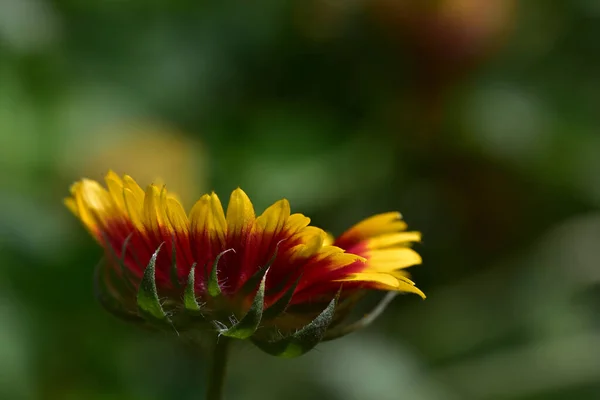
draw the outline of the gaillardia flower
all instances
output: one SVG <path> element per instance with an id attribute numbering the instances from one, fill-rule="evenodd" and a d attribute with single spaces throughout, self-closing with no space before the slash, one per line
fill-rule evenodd
<path id="1" fill-rule="evenodd" d="M 179 332 L 192 331 L 208 327 L 222 335 L 242 339 L 251 339 L 258 347 L 271 354 L 292 357 L 302 354 L 327 337 L 328 330 L 339 324 L 358 297 L 369 289 L 397 292 L 410 292 L 426 297 L 408 278 L 404 268 L 421 263 L 420 255 L 408 246 L 420 240 L 420 233 L 404 231 L 407 226 L 398 212 L 377 215 L 360 222 L 336 239 L 321 229 L 309 225 L 310 219 L 301 214 L 291 214 L 288 200 L 279 200 L 257 216 L 247 195 L 239 188 L 231 193 L 226 213 L 216 193 L 206 194 L 199 199 L 188 214 L 177 199 L 163 187 L 150 184 L 144 192 L 130 176 L 120 177 L 110 171 L 105 178 L 107 189 L 95 181 L 84 179 L 72 185 L 71 196 L 64 201 L 106 251 L 96 271 L 97 296 L 107 309 L 122 318 Z"/>

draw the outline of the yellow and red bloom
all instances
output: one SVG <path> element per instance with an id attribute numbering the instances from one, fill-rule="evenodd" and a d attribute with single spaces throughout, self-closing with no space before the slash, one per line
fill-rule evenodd
<path id="1" fill-rule="evenodd" d="M 341 315 L 344 302 L 349 303 L 366 289 L 416 293 L 424 298 L 424 294 L 409 280 L 404 268 L 421 263 L 420 255 L 409 246 L 420 239 L 419 232 L 406 232 L 407 225 L 396 212 L 377 215 L 360 222 L 336 239 L 321 229 L 309 225 L 310 219 L 301 214 L 291 214 L 289 202 L 284 199 L 273 204 L 257 217 L 249 197 L 239 188 L 232 192 L 226 213 L 216 193 L 201 196 L 188 215 L 178 200 L 163 187 L 151 184 L 144 192 L 130 176 L 121 177 L 110 171 L 106 176 L 106 188 L 96 181 L 84 179 L 74 184 L 65 203 L 104 248 L 106 255 L 97 272 L 98 294 L 103 305 L 119 316 L 137 321 L 166 326 L 182 331 L 204 325 L 215 326 L 220 334 L 243 339 L 250 338 L 262 349 L 273 354 L 292 356 L 304 353 L 321 340 L 333 321 Z"/>

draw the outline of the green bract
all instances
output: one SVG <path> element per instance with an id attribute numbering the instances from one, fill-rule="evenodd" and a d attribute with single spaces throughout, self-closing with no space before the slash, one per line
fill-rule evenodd
<path id="1" fill-rule="evenodd" d="M 117 270 L 105 261 L 98 265 L 96 273 L 96 294 L 101 304 L 117 317 L 165 331 L 180 332 L 208 332 L 237 339 L 249 339 L 259 348 L 269 354 L 288 358 L 297 357 L 311 350 L 321 341 L 342 336 L 355 330 L 353 326 L 366 325 L 358 323 L 330 330 L 338 305 L 339 293 L 309 322 L 302 327 L 286 334 L 282 333 L 277 324 L 278 317 L 285 314 L 298 283 L 298 280 L 285 292 L 281 298 L 269 307 L 265 309 L 265 284 L 271 264 L 275 258 L 276 253 L 268 264 L 260 269 L 241 289 L 239 296 L 228 297 L 223 294 L 222 285 L 219 281 L 219 260 L 226 251 L 219 254 L 212 265 L 203 296 L 198 296 L 195 280 L 197 265 L 193 264 L 187 277 L 187 281 L 182 284 L 177 277 L 175 248 L 172 253 L 171 278 L 174 287 L 166 293 L 159 293 L 156 283 L 156 261 L 162 245 L 156 249 L 145 269 L 142 277 L 137 285 L 132 273 L 124 265 L 124 260 L 117 258 L 115 263 L 122 267 Z M 251 304 L 239 319 L 232 311 L 239 302 L 239 298 L 243 298 L 253 295 Z M 121 254 L 125 254 L 126 240 Z"/>

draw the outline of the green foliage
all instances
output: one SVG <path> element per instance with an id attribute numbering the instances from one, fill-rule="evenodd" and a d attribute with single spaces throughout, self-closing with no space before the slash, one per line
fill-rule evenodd
<path id="1" fill-rule="evenodd" d="M 152 322 L 160 323 L 169 322 L 169 320 L 163 308 L 158 295 L 155 276 L 155 266 L 157 257 L 162 245 L 162 243 L 153 254 L 144 272 L 137 294 L 137 304 L 140 312 L 144 317 Z"/>
<path id="2" fill-rule="evenodd" d="M 246 339 L 251 337 L 257 330 L 262 319 L 264 307 L 265 285 L 268 273 L 268 268 L 263 270 L 262 275 L 263 275 L 251 305 L 247 312 L 240 320 L 230 327 L 219 331 L 219 334 L 230 337 L 240 339 Z"/>
<path id="3" fill-rule="evenodd" d="M 292 358 L 300 356 L 313 349 L 317 344 L 321 342 L 333 318 L 337 301 L 337 297 L 332 299 L 326 308 L 317 317 L 304 327 L 293 333 L 285 337 L 270 341 L 253 340 L 256 345 L 262 350 L 270 354 L 285 358 Z"/>
<path id="4" fill-rule="evenodd" d="M 221 287 L 219 281 L 218 274 L 219 262 L 222 256 L 226 253 L 234 250 L 232 249 L 224 251 L 218 254 L 213 263 L 213 265 L 210 271 L 210 275 L 207 284 L 207 291 L 209 295 L 213 297 L 217 297 L 221 295 Z"/>

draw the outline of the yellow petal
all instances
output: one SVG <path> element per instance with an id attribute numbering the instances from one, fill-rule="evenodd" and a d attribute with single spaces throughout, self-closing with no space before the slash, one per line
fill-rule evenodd
<path id="1" fill-rule="evenodd" d="M 353 254 L 344 252 L 341 248 L 339 252 L 333 252 L 329 253 L 326 257 L 328 261 L 328 269 L 333 270 L 344 267 L 353 263 L 358 262 L 364 263 L 366 261 L 363 257 Z M 329 246 L 327 247 L 337 249 L 333 246 Z M 319 259 L 320 255 L 316 258 Z"/>
<path id="2" fill-rule="evenodd" d="M 80 215 L 79 214 L 75 199 L 72 197 L 67 197 L 69 198 L 65 198 L 63 201 L 65 205 L 74 215 L 78 217 Z"/>
<path id="3" fill-rule="evenodd" d="M 307 217 L 299 213 L 294 214 L 290 215 L 287 221 L 285 228 L 291 235 L 302 230 L 308 226 L 310 222 L 310 218 Z"/>
<path id="4" fill-rule="evenodd" d="M 71 185 L 69 189 L 71 194 L 71 195 L 75 196 L 78 191 L 80 191 L 82 185 L 82 181 L 77 181 Z"/>
<path id="5" fill-rule="evenodd" d="M 421 238 L 420 232 L 399 232 L 395 233 L 386 234 L 382 235 L 368 239 L 367 245 L 369 249 L 374 249 L 383 248 L 405 243 L 416 242 L 420 242 Z"/>
<path id="6" fill-rule="evenodd" d="M 255 214 L 253 206 L 249 198 L 243 190 L 238 188 L 232 192 L 228 205 L 226 218 L 229 235 L 238 236 L 251 227 L 255 218 Z"/>
<path id="7" fill-rule="evenodd" d="M 329 246 L 333 244 L 335 240 L 335 238 L 331 233 L 327 232 L 326 231 L 326 236 L 323 242 L 323 246 Z"/>
<path id="8" fill-rule="evenodd" d="M 368 269 L 371 271 L 375 271 L 388 272 L 420 264 L 422 263 L 422 258 L 417 252 L 410 248 L 393 248 L 395 249 L 378 250 L 374 250 L 367 253 L 366 256 L 368 260 Z"/>
<path id="9" fill-rule="evenodd" d="M 114 202 L 120 209 L 125 210 L 124 198 L 123 191 L 124 187 L 123 182 L 119 176 L 111 170 L 107 174 L 105 177 L 105 181 L 107 185 L 110 194 Z"/>
<path id="10" fill-rule="evenodd" d="M 403 272 L 406 272 L 404 271 L 394 271 L 389 274 L 397 278 L 399 281 L 404 282 L 412 286 L 415 286 L 415 282 L 414 282 L 408 278 L 408 276 L 403 275 Z"/>
<path id="11" fill-rule="evenodd" d="M 303 231 L 295 236 L 297 238 L 301 241 L 301 244 L 294 246 L 291 250 L 290 257 L 295 260 L 302 258 L 307 258 L 313 256 L 322 249 L 322 245 L 325 235 L 321 229 L 314 227 L 306 227 Z"/>
<path id="12" fill-rule="evenodd" d="M 358 255 L 350 253 L 346 253 L 343 249 L 335 246 L 322 246 L 318 253 L 314 255 L 313 262 L 318 262 L 322 261 L 326 259 L 326 268 L 329 270 L 333 270 L 341 268 L 353 263 L 358 262 L 364 263 L 368 260 Z"/>
<path id="13" fill-rule="evenodd" d="M 403 269 L 401 270 L 390 271 L 389 274 L 401 280 L 403 280 L 414 285 L 415 283 L 410 280 L 410 273 Z"/>
<path id="14" fill-rule="evenodd" d="M 102 239 L 99 234 L 99 226 L 101 216 L 97 215 L 96 211 L 90 210 L 83 194 L 84 186 L 82 181 L 74 183 L 71 187 L 72 196 L 68 198 L 64 199 L 64 203 L 81 221 L 85 227 L 92 235 L 95 239 L 102 243 Z M 85 186 L 89 188 L 89 184 Z M 95 187 L 91 187 L 94 191 Z"/>
<path id="15" fill-rule="evenodd" d="M 353 237 L 356 236 L 360 238 L 364 238 L 376 236 L 387 233 L 402 231 L 406 229 L 407 225 L 401 218 L 403 218 L 399 212 L 389 212 L 386 213 L 375 215 L 364 220 L 355 225 L 342 236 L 342 237 L 347 234 Z"/>
<path id="16" fill-rule="evenodd" d="M 160 201 L 160 190 L 154 185 L 149 185 L 145 193 L 143 212 L 143 220 L 144 224 L 149 231 L 159 232 L 160 226 L 164 226 L 164 220 L 163 216 L 164 210 L 161 210 Z"/>
<path id="17" fill-rule="evenodd" d="M 319 249 L 324 244 L 322 244 L 326 237 L 325 232 L 321 229 L 314 226 L 308 226 L 293 235 L 293 239 L 301 241 L 303 243 L 314 242 L 316 239 L 319 243 Z"/>
<path id="18" fill-rule="evenodd" d="M 398 287 L 398 279 L 388 274 L 376 273 L 354 273 L 338 281 L 346 281 L 350 282 L 355 281 L 376 282 L 394 289 Z"/>
<path id="19" fill-rule="evenodd" d="M 103 219 L 117 216 L 109 193 L 97 182 L 86 179 L 83 179 L 79 185 L 75 185 L 74 193 L 76 206 L 81 220 L 90 230 L 95 230 Z"/>
<path id="20" fill-rule="evenodd" d="M 373 273 L 357 273 L 349 275 L 348 277 L 337 281 L 346 281 L 350 282 L 354 281 L 373 282 L 379 284 L 380 288 L 386 290 L 391 290 L 414 293 L 425 299 L 425 294 L 415 286 L 403 281 L 398 280 L 397 278 L 389 274 Z"/>
<path id="21" fill-rule="evenodd" d="M 145 231 L 142 215 L 143 207 L 143 203 L 139 201 L 139 200 L 131 189 L 127 188 L 123 188 L 123 194 L 126 212 L 130 220 L 136 228 L 141 231 Z"/>
<path id="22" fill-rule="evenodd" d="M 345 253 L 345 250 L 336 246 L 329 245 L 327 246 L 323 246 L 320 251 L 318 257 L 324 257 L 329 256 L 333 254 L 342 254 L 351 255 L 361 260 L 366 261 L 366 259 L 360 256 L 352 254 L 353 253 Z"/>
<path id="23" fill-rule="evenodd" d="M 145 195 L 144 192 L 130 176 L 126 175 L 122 178 L 123 186 L 123 192 L 122 194 L 126 211 L 130 218 L 139 229 L 143 229 L 143 222 L 142 215 L 144 208 L 144 199 Z"/>
<path id="24" fill-rule="evenodd" d="M 176 232 L 180 232 L 184 234 L 189 234 L 189 223 L 188 218 L 183 207 L 179 201 L 174 196 L 170 195 L 167 198 L 167 214 L 169 222 L 171 226 Z"/>
<path id="25" fill-rule="evenodd" d="M 126 174 L 123 178 L 123 184 L 126 189 L 130 190 L 133 196 L 140 204 L 140 205 L 143 204 L 144 198 L 144 192 L 140 186 L 136 183 L 134 179 L 127 175 Z"/>
<path id="26" fill-rule="evenodd" d="M 194 206 L 190 213 L 190 220 L 191 228 L 194 232 L 206 234 L 212 240 L 217 240 L 222 244 L 224 244 L 227 231 L 227 224 L 222 206 L 218 197 L 215 193 L 203 195 Z"/>
<path id="27" fill-rule="evenodd" d="M 219 198 L 216 193 L 212 192 L 211 195 L 211 202 L 212 212 L 214 216 L 216 223 L 218 227 L 223 233 L 227 234 L 227 223 L 222 205 Z"/>
<path id="28" fill-rule="evenodd" d="M 261 216 L 257 217 L 255 225 L 256 229 L 265 232 L 272 233 L 281 231 L 286 224 L 288 219 L 290 216 L 290 206 L 288 200 L 284 199 L 279 201 L 278 201 L 266 209 Z"/>

